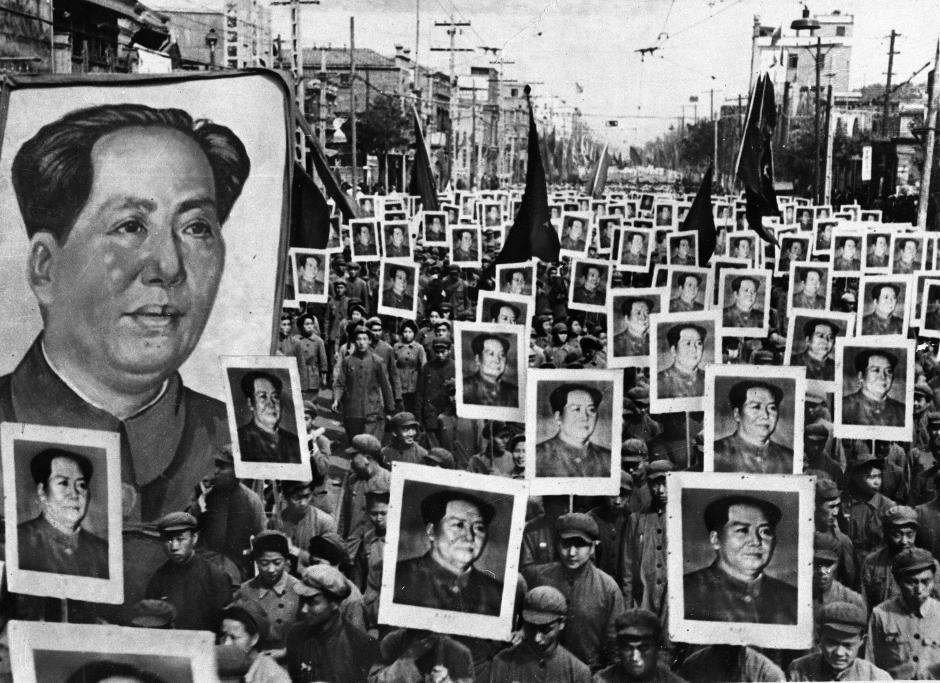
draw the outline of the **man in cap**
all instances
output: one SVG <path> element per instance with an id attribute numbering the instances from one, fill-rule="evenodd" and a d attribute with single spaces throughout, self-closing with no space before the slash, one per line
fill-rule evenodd
<path id="1" fill-rule="evenodd" d="M 454 637 L 430 630 L 414 628 L 394 628 L 381 639 L 380 646 L 381 661 L 374 666 L 370 674 L 370 682 L 377 683 L 440 681 L 444 683 L 472 683 L 475 673 L 472 654 L 468 647 Z"/>
<path id="2" fill-rule="evenodd" d="M 938 490 L 933 476 L 940 461 L 940 411 L 930 410 L 924 410 L 924 415 L 917 419 L 918 400 L 915 388 L 915 423 L 914 444 L 910 452 L 911 470 L 911 501 L 916 505 L 930 500 Z"/>
<path id="3" fill-rule="evenodd" d="M 717 439 L 714 444 L 714 472 L 724 472 L 779 474 L 793 473 L 793 449 L 772 440 L 779 420 L 780 406 L 784 393 L 781 387 L 763 380 L 751 379 L 737 382 L 731 388 L 728 395 L 733 418 L 736 425 L 735 431 L 730 435 Z"/>
<path id="4" fill-rule="evenodd" d="M 595 564 L 603 571 L 620 583 L 622 573 L 620 558 L 624 537 L 628 527 L 631 515 L 629 502 L 632 497 L 634 484 L 632 475 L 622 469 L 618 496 L 602 496 L 596 497 L 598 504 L 591 508 L 588 512 L 598 525 L 599 533 L 599 543 L 595 552 Z"/>
<path id="5" fill-rule="evenodd" d="M 841 465 L 829 455 L 831 435 L 830 428 L 831 423 L 820 420 L 807 423 L 804 429 L 804 437 L 803 474 L 812 474 L 820 478 L 830 480 L 837 483 L 841 483 L 844 477 Z"/>
<path id="6" fill-rule="evenodd" d="M 454 263 L 449 266 L 448 275 L 441 283 L 442 289 L 443 302 L 450 306 L 455 316 L 459 315 L 468 310 L 470 306 L 467 283 L 461 276 L 461 267 Z M 474 256 L 471 260 L 475 260 Z"/>
<path id="7" fill-rule="evenodd" d="M 848 602 L 856 605 L 867 611 L 867 604 L 862 595 L 847 587 L 835 577 L 839 572 L 840 556 L 840 548 L 832 537 L 817 531 L 814 535 L 813 557 L 812 593 L 814 616 L 826 605 L 833 602 Z"/>
<path id="8" fill-rule="evenodd" d="M 748 328 L 761 328 L 764 324 L 764 310 L 755 307 L 761 283 L 755 276 L 742 275 L 734 278 L 731 285 L 732 299 L 731 305 L 724 308 L 723 313 L 723 325 L 727 327 Z"/>
<path id="9" fill-rule="evenodd" d="M 366 321 L 366 325 L 373 335 L 371 344 L 372 352 L 384 362 L 392 389 L 393 397 L 397 411 L 402 411 L 402 391 L 400 378 L 397 365 L 397 359 L 393 348 L 384 338 L 385 333 L 383 320 L 378 316 L 373 316 Z"/>
<path id="10" fill-rule="evenodd" d="M 685 618 L 694 620 L 784 624 L 797 624 L 797 588 L 765 573 L 776 548 L 776 528 L 783 514 L 777 506 L 765 500 L 747 495 L 732 494 L 710 501 L 703 514 L 709 543 L 715 551 L 715 560 L 710 566 L 685 574 L 683 581 Z"/>
<path id="11" fill-rule="evenodd" d="M 143 599 L 136 603 L 131 610 L 129 625 L 136 628 L 166 629 L 170 630 L 175 629 L 176 610 L 170 603 L 163 600 L 151 599 Z"/>
<path id="12" fill-rule="evenodd" d="M 387 518 L 390 496 L 389 490 L 375 490 L 366 492 L 366 513 L 370 525 L 361 532 L 361 540 L 358 544 L 358 551 L 354 558 L 352 573 L 357 586 L 362 593 L 368 622 L 371 626 L 377 624 L 380 593 L 382 580 L 384 551 L 386 543 Z"/>
<path id="13" fill-rule="evenodd" d="M 549 396 L 549 402 L 557 431 L 554 436 L 536 445 L 536 477 L 608 477 L 611 470 L 611 450 L 592 441 L 598 420 L 598 410 L 602 401 L 602 393 L 594 386 L 576 383 L 565 383 L 553 389 Z"/>
<path id="14" fill-rule="evenodd" d="M 231 600 L 232 588 L 229 578 L 217 567 L 196 553 L 195 549 L 199 535 L 195 518 L 186 512 L 173 512 L 163 517 L 156 523 L 168 560 L 155 571 L 147 586 L 145 597 L 164 600 L 173 605 L 177 613 L 176 628 L 215 631 L 222 607 Z"/>
<path id="15" fill-rule="evenodd" d="M 285 670 L 280 667 L 270 653 L 262 651 L 262 644 L 268 637 L 270 622 L 263 608 L 256 601 L 245 599 L 237 599 L 224 608 L 221 615 L 221 623 L 218 633 L 219 645 L 235 647 L 246 655 L 250 665 L 243 678 L 247 681 L 269 683 L 290 683 L 290 679 Z"/>
<path id="16" fill-rule="evenodd" d="M 346 266 L 347 277 L 345 282 L 347 295 L 351 301 L 356 299 L 364 309 L 364 314 L 374 311 L 371 289 L 368 282 L 360 277 L 360 265 L 354 261 L 350 261 Z"/>
<path id="17" fill-rule="evenodd" d="M 613 340 L 613 354 L 619 358 L 633 356 L 648 356 L 650 352 L 649 345 L 649 316 L 654 307 L 651 299 L 629 296 L 623 299 L 620 310 L 623 315 L 624 329 L 614 335 Z"/>
<path id="18" fill-rule="evenodd" d="M 870 605 L 875 606 L 898 594 L 898 587 L 891 569 L 895 558 L 903 550 L 914 547 L 918 525 L 917 514 L 914 509 L 903 505 L 895 505 L 882 512 L 883 543 L 864 558 L 861 567 L 861 586 L 863 594 Z"/>
<path id="19" fill-rule="evenodd" d="M 562 515 L 570 511 L 570 497 L 566 495 L 542 495 L 541 500 L 541 512 L 525 523 L 520 556 L 520 572 L 529 565 L 549 563 L 556 559 L 556 535 L 555 528 L 556 520 Z"/>
<path id="20" fill-rule="evenodd" d="M 433 467 L 438 467 L 444 469 L 456 469 L 456 465 L 455 460 L 451 452 L 446 449 L 439 447 L 432 447 L 426 453 L 421 464 Z"/>
<path id="21" fill-rule="evenodd" d="M 843 397 L 842 422 L 848 425 L 885 426 L 903 427 L 905 423 L 906 411 L 905 405 L 889 396 L 894 380 L 898 359 L 894 353 L 888 350 L 879 348 L 861 349 L 854 358 L 854 367 L 858 375 L 859 390 Z"/>
<path id="22" fill-rule="evenodd" d="M 319 565 L 306 568 L 301 574 L 301 580 L 292 589 L 300 596 L 302 621 L 294 626 L 287 635 L 286 658 L 287 669 L 293 683 L 312 683 L 326 681 L 333 683 L 366 683 L 371 666 L 379 657 L 378 646 L 375 640 L 357 627 L 346 622 L 341 615 L 340 606 L 349 593 L 349 584 L 343 575 L 332 566 Z"/>
<path id="23" fill-rule="evenodd" d="M 825 297 L 819 293 L 822 283 L 823 271 L 815 268 L 805 268 L 799 267 L 796 272 L 802 275 L 802 286 L 801 290 L 793 293 L 792 308 L 804 308 L 817 310 L 826 309 Z"/>
<path id="24" fill-rule="evenodd" d="M 333 567 L 342 573 L 349 586 L 350 592 L 340 605 L 340 613 L 345 621 L 365 631 L 369 629 L 369 622 L 363 596 L 357 585 L 349 577 L 352 572 L 352 565 L 345 541 L 336 532 L 329 532 L 310 538 L 307 551 L 301 559 L 302 564 L 311 566 L 326 565 Z"/>
<path id="25" fill-rule="evenodd" d="M 294 339 L 293 355 L 297 360 L 303 398 L 307 400 L 316 400 L 321 387 L 325 385 L 328 371 L 328 363 L 325 343 L 318 333 L 318 327 L 315 317 L 308 312 L 297 317 L 297 324 L 300 330 L 300 335 Z"/>
<path id="26" fill-rule="evenodd" d="M 670 327 L 667 332 L 667 341 L 673 357 L 673 363 L 665 369 L 658 372 L 657 379 L 659 399 L 704 396 L 704 371 L 700 366 L 704 353 L 704 346 L 707 333 L 703 326 L 692 323 L 679 323 Z"/>
<path id="27" fill-rule="evenodd" d="M 856 587 L 858 576 L 858 566 L 856 562 L 855 551 L 852 541 L 839 527 L 839 523 L 841 500 L 841 493 L 836 483 L 831 479 L 818 475 L 815 486 L 815 504 L 814 517 L 815 533 L 828 539 L 828 541 L 836 550 L 838 564 L 836 570 L 836 578 L 843 584 L 850 587 Z"/>
<path id="28" fill-rule="evenodd" d="M 662 624 L 666 625 L 668 613 L 667 594 L 667 577 L 666 504 L 667 500 L 666 485 L 667 474 L 675 469 L 669 460 L 654 460 L 645 467 L 646 481 L 650 502 L 647 507 L 630 518 L 621 555 L 621 586 L 628 606 L 640 607 L 655 613 Z"/>
<path id="29" fill-rule="evenodd" d="M 384 434 L 385 414 L 393 414 L 395 406 L 392 387 L 385 363 L 374 352 L 371 345 L 374 337 L 373 332 L 365 327 L 356 327 L 353 338 L 354 351 L 340 361 L 334 383 L 333 412 L 342 412 L 343 426 L 348 439 L 360 434 L 366 434 L 379 438 Z"/>
<path id="30" fill-rule="evenodd" d="M 559 590 L 568 600 L 569 610 L 565 629 L 561 636 L 561 642 L 568 650 L 595 671 L 615 661 L 616 650 L 614 622 L 624 610 L 623 596 L 615 581 L 592 563 L 591 557 L 597 545 L 599 531 L 595 522 L 589 515 L 581 513 L 568 513 L 558 517 L 555 524 L 557 561 L 529 566 L 521 571 L 528 587 L 551 586 Z"/>
<path id="31" fill-rule="evenodd" d="M 806 367 L 806 379 L 826 381 L 833 381 L 835 374 L 835 363 L 831 355 L 839 329 L 835 322 L 821 318 L 811 318 L 804 323 L 802 329 L 805 347 L 803 351 L 797 354 L 792 354 L 790 365 Z"/>
<path id="32" fill-rule="evenodd" d="M 899 286 L 893 283 L 877 283 L 872 287 L 871 296 L 874 306 L 872 312 L 862 317 L 861 335 L 877 335 L 902 334 L 903 328 L 903 319 L 894 314 L 898 306 Z"/>
<path id="33" fill-rule="evenodd" d="M 684 679 L 671 672 L 667 666 L 659 662 L 659 649 L 662 644 L 663 628 L 656 615 L 646 609 L 630 609 L 619 615 L 615 622 L 617 656 L 616 662 L 596 673 L 593 680 L 598 683 L 684 683 Z"/>
<path id="34" fill-rule="evenodd" d="M 846 602 L 837 601 L 826 604 L 816 616 L 815 622 L 818 633 L 818 651 L 796 659 L 790 665 L 788 671 L 788 681 L 872 681 L 893 680 L 888 673 L 860 657 L 860 651 L 865 641 L 865 634 L 868 621 L 866 610 L 859 605 Z"/>
<path id="35" fill-rule="evenodd" d="M 874 607 L 869 623 L 867 650 L 869 660 L 886 671 L 896 680 L 924 680 L 932 678 L 928 670 L 940 662 L 940 648 L 937 643 L 940 632 L 940 602 L 934 597 L 937 562 L 928 551 L 915 547 L 901 551 L 895 558 L 892 569 L 900 594 Z"/>
<path id="36" fill-rule="evenodd" d="M 238 439 L 241 458 L 244 462 L 260 462 L 301 464 L 300 438 L 292 431 L 281 426 L 282 410 L 282 380 L 271 372 L 263 370 L 251 370 L 242 377 L 240 383 L 241 390 L 246 399 L 251 416 L 250 421 L 238 427 Z"/>
<path id="37" fill-rule="evenodd" d="M 700 311 L 704 309 L 703 304 L 698 301 L 700 289 L 700 276 L 695 273 L 680 273 L 677 276 L 676 280 L 679 290 L 679 294 L 671 299 L 669 303 L 669 312 L 679 312 Z"/>
<path id="38" fill-rule="evenodd" d="M 413 414 L 409 412 L 400 412 L 391 417 L 390 426 L 393 436 L 392 441 L 381 449 L 381 461 L 383 466 L 390 469 L 393 462 L 402 462 L 416 464 L 423 464 L 423 459 L 427 454 L 427 450 L 417 443 L 416 439 L 419 431 L 419 423 Z"/>
<path id="39" fill-rule="evenodd" d="M 488 528 L 496 512 L 494 506 L 472 494 L 460 489 L 445 489 L 427 495 L 420 503 L 421 516 L 430 548 L 422 555 L 398 562 L 395 571 L 394 603 L 399 604 L 492 616 L 499 616 L 503 590 L 503 580 L 473 566 L 483 554 L 488 538 Z"/>
<path id="40" fill-rule="evenodd" d="M 559 641 L 564 630 L 568 611 L 567 601 L 560 591 L 550 586 L 539 586 L 527 591 L 522 611 L 522 641 L 498 654 L 493 662 L 490 679 L 491 683 L 506 681 L 540 680 L 564 683 L 588 683 L 591 679 L 591 672 L 588 666 L 570 653 Z"/>
<path id="41" fill-rule="evenodd" d="M 920 381 L 915 384 L 913 409 L 914 423 L 914 437 L 912 447 L 911 459 L 915 462 L 920 459 L 913 449 L 919 449 L 921 458 L 930 447 L 930 435 L 928 427 L 928 416 L 934 409 L 935 398 L 933 388 L 924 381 Z M 933 462 L 931 458 L 930 465 Z"/>
<path id="42" fill-rule="evenodd" d="M 348 308 L 350 300 L 347 294 L 347 284 L 345 279 L 338 277 L 332 284 L 325 312 L 325 337 L 326 351 L 328 360 L 333 359 L 343 337 L 349 316 Z M 332 385 L 332 362 L 327 362 L 328 384 Z"/>
<path id="43" fill-rule="evenodd" d="M 268 524 L 269 528 L 282 532 L 291 543 L 293 554 L 298 555 L 304 560 L 307 545 L 312 537 L 337 530 L 337 522 L 333 516 L 312 504 L 313 492 L 313 483 L 308 481 L 285 481 L 281 483 L 282 503 Z"/>
<path id="44" fill-rule="evenodd" d="M 868 452 L 864 452 L 848 465 L 846 492 L 842 497 L 844 515 L 846 519 L 846 531 L 854 546 L 858 566 L 867 555 L 883 543 L 883 514 L 896 503 L 880 493 L 885 465 L 884 460 Z"/>
<path id="45" fill-rule="evenodd" d="M 940 463 L 934 465 L 923 473 L 925 478 L 932 483 L 934 493 L 931 499 L 915 507 L 919 525 L 916 541 L 918 546 L 923 547 L 936 556 L 940 551 L 940 492 Z"/>
<path id="46" fill-rule="evenodd" d="M 471 346 L 477 371 L 469 375 L 465 373 L 463 379 L 463 403 L 471 405 L 506 407 L 517 407 L 519 403 L 518 386 L 505 379 L 507 360 L 510 350 L 510 342 L 504 335 L 486 332 L 474 336 L 471 341 Z"/>
<path id="47" fill-rule="evenodd" d="M 415 391 L 416 416 L 424 428 L 428 441 L 428 445 L 432 447 L 445 445 L 441 416 L 453 410 L 452 405 L 454 393 L 456 368 L 454 360 L 451 356 L 452 343 L 449 336 L 435 338 L 432 342 L 432 351 L 429 362 L 420 369 Z"/>
<path id="48" fill-rule="evenodd" d="M 338 524 L 338 533 L 345 539 L 350 540 L 357 536 L 360 530 L 368 527 L 368 521 L 365 512 L 366 495 L 368 491 L 389 490 L 390 482 L 390 472 L 379 465 L 378 460 L 381 456 L 381 443 L 373 436 L 366 433 L 353 436 L 350 447 L 346 449 L 346 454 L 350 459 L 350 470 L 344 480 Z M 349 553 L 354 555 L 356 549 L 351 547 Z"/>

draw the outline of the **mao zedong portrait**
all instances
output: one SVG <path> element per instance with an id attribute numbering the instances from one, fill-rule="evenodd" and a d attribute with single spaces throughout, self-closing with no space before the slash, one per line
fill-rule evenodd
<path id="1" fill-rule="evenodd" d="M 298 275 L 298 294 L 323 294 L 323 283 L 320 277 L 319 273 L 321 265 L 320 257 L 312 254 L 302 254 L 297 257 Z"/>
<path id="2" fill-rule="evenodd" d="M 502 336 L 491 333 L 481 333 L 474 336 L 471 342 L 471 346 L 477 371 L 463 378 L 463 401 L 467 404 L 489 406 L 511 407 L 515 408 L 519 406 L 517 385 L 504 379 L 511 345 L 509 341 Z"/>
<path id="3" fill-rule="evenodd" d="M 420 510 L 430 548 L 424 555 L 397 563 L 395 573 L 394 603 L 428 608 L 496 616 L 500 613 L 503 588 L 502 577 L 496 577 L 473 566 L 483 554 L 487 543 L 489 526 L 496 512 L 492 505 L 469 493 L 456 489 L 447 489 L 427 495 L 420 503 Z"/>
<path id="4" fill-rule="evenodd" d="M 854 367 L 858 375 L 859 389 L 843 398 L 842 422 L 847 425 L 862 425 L 903 427 L 905 423 L 905 405 L 888 395 L 893 385 L 898 357 L 890 351 L 878 348 L 860 350 L 854 359 Z"/>
<path id="5" fill-rule="evenodd" d="M 250 421 L 239 427 L 237 432 L 241 457 L 244 462 L 266 462 L 299 464 L 301 460 L 298 435 L 280 426 L 283 411 L 281 398 L 282 382 L 276 375 L 263 371 L 250 371 L 243 376 L 240 383 L 240 388 L 246 400 L 251 416 Z"/>
<path id="6" fill-rule="evenodd" d="M 389 307 L 411 311 L 413 304 L 413 298 L 410 292 L 410 269 L 401 265 L 391 265 L 389 269 L 391 277 L 386 288 L 383 290 L 383 305 Z"/>
<path id="7" fill-rule="evenodd" d="M 704 520 L 710 546 L 715 550 L 715 558 L 710 566 L 687 574 L 683 578 L 685 618 L 693 620 L 783 624 L 795 625 L 797 621 L 797 587 L 766 574 L 765 570 L 772 560 L 777 543 L 776 528 L 782 517 L 782 511 L 770 502 L 746 495 L 728 495 L 706 505 Z"/>
<path id="8" fill-rule="evenodd" d="M 619 357 L 644 356 L 649 355 L 649 317 L 653 307 L 653 301 L 647 298 L 628 296 L 622 300 L 620 308 L 626 327 L 614 335 L 613 342 L 614 356 Z"/>
<path id="9" fill-rule="evenodd" d="M 755 277 L 744 275 L 734 278 L 731 285 L 732 299 L 732 304 L 724 308 L 723 315 L 723 324 L 728 327 L 753 328 L 759 328 L 763 326 L 764 316 L 763 310 L 755 307 L 760 289 L 760 281 Z"/>
<path id="10" fill-rule="evenodd" d="M 85 428 L 122 433 L 125 482 L 140 492 L 127 516 L 150 520 L 188 505 L 192 487 L 212 466 L 212 446 L 225 439 L 225 405 L 183 386 L 178 370 L 198 344 L 217 294 L 225 259 L 224 225 L 248 177 L 250 164 L 244 145 L 231 130 L 176 109 L 156 109 L 136 104 L 115 104 L 76 110 L 45 126 L 19 149 L 12 163 L 12 182 L 29 239 L 26 277 L 39 306 L 44 328 L 13 373 L 0 379 L 0 420 Z"/>
<path id="11" fill-rule="evenodd" d="M 602 392 L 593 386 L 575 383 L 565 383 L 556 388 L 549 394 L 549 402 L 556 431 L 555 435 L 536 445 L 536 477 L 609 477 L 611 472 L 611 450 L 592 441 L 598 422 L 598 413 L 603 397 Z"/>
<path id="12" fill-rule="evenodd" d="M 673 364 L 658 373 L 658 398 L 698 397 L 704 395 L 704 371 L 700 366 L 704 353 L 704 346 L 707 333 L 704 327 L 691 323 L 678 323 L 667 330 L 667 341 L 673 357 Z"/>
<path id="13" fill-rule="evenodd" d="M 58 448 L 48 448 L 36 454 L 30 462 L 30 469 L 41 511 L 38 517 L 18 525 L 17 532 L 20 569 L 105 579 L 109 578 L 107 542 L 83 528 L 82 523 L 87 513 L 90 500 L 89 485 L 93 472 L 92 462 L 85 456 Z"/>
<path id="14" fill-rule="evenodd" d="M 794 366 L 802 366 L 806 368 L 806 377 L 811 380 L 828 381 L 833 381 L 835 374 L 835 362 L 831 355 L 839 329 L 838 325 L 831 320 L 820 318 L 810 318 L 803 324 L 802 329 L 805 345 L 805 349 L 801 352 L 792 356 L 790 364 Z"/>
<path id="15" fill-rule="evenodd" d="M 733 433 L 717 440 L 714 445 L 714 470 L 721 472 L 735 472 L 777 474 L 792 473 L 794 450 L 772 439 L 778 425 L 780 406 L 785 394 L 780 387 L 761 380 L 744 380 L 734 384 L 729 391 L 728 398 L 736 428 Z"/>

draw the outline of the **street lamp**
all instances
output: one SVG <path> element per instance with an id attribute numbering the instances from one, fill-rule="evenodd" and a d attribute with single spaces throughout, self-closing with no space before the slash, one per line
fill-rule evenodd
<path id="1" fill-rule="evenodd" d="M 218 36 L 215 28 L 210 28 L 205 37 L 205 43 L 209 49 L 210 53 L 210 70 L 214 70 L 216 65 L 216 56 L 215 49 L 218 42 Z"/>

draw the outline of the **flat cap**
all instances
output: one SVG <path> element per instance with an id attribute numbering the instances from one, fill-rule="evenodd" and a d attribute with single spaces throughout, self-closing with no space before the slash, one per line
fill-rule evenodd
<path id="1" fill-rule="evenodd" d="M 816 479 L 815 490 L 815 497 L 816 501 L 828 501 L 840 498 L 841 494 L 837 485 L 832 479 L 820 477 Z"/>
<path id="2" fill-rule="evenodd" d="M 167 601 L 158 599 L 145 599 L 138 602 L 133 606 L 130 621 L 132 626 L 144 628 L 169 628 L 175 620 L 177 615 L 175 607 Z"/>
<path id="3" fill-rule="evenodd" d="M 582 336 L 579 341 L 583 352 L 588 352 L 592 351 L 596 352 L 602 349 L 603 345 L 597 337 L 588 334 Z"/>
<path id="4" fill-rule="evenodd" d="M 289 542 L 287 537 L 281 532 L 274 530 L 264 530 L 256 535 L 252 542 L 252 556 L 256 558 L 266 552 L 276 552 L 282 555 L 285 559 L 290 556 Z"/>
<path id="5" fill-rule="evenodd" d="M 455 460 L 451 452 L 446 449 L 439 447 L 435 447 L 428 450 L 424 457 L 425 461 L 429 460 L 441 467 L 447 469 L 455 469 Z"/>
<path id="6" fill-rule="evenodd" d="M 169 513 L 157 521 L 157 528 L 161 533 L 165 533 L 188 530 L 196 530 L 198 526 L 196 519 L 190 514 L 182 511 Z"/>
<path id="7" fill-rule="evenodd" d="M 662 627 L 658 617 L 652 611 L 637 608 L 627 610 L 617 617 L 614 623 L 617 638 L 621 640 L 648 639 L 660 640 L 662 633 Z"/>
<path id="8" fill-rule="evenodd" d="M 621 470 L 620 485 L 620 489 L 632 489 L 634 485 L 634 481 L 633 476 L 629 473 Z"/>
<path id="9" fill-rule="evenodd" d="M 847 602 L 835 601 L 823 605 L 816 617 L 816 623 L 819 628 L 825 628 L 842 633 L 856 635 L 867 628 L 867 613 L 861 606 Z"/>
<path id="10" fill-rule="evenodd" d="M 937 570 L 937 562 L 931 553 L 924 549 L 916 547 L 903 549 L 894 559 L 892 563 L 892 571 L 895 576 L 921 571 L 925 569 L 931 569 L 935 574 Z"/>
<path id="11" fill-rule="evenodd" d="M 567 324 L 563 322 L 556 322 L 552 327 L 552 332 L 557 333 L 567 333 L 568 329 Z"/>
<path id="12" fill-rule="evenodd" d="M 819 393 L 807 391 L 805 401 L 807 404 L 814 405 L 820 405 L 825 403 L 825 397 Z"/>
<path id="13" fill-rule="evenodd" d="M 234 459 L 231 442 L 215 447 L 214 462 L 221 465 L 229 465 L 234 466 Z"/>
<path id="14" fill-rule="evenodd" d="M 523 620 L 529 623 L 541 625 L 550 623 L 566 616 L 568 607 L 566 598 L 559 590 L 551 586 L 543 585 L 530 590 L 525 594 L 522 616 Z"/>
<path id="15" fill-rule="evenodd" d="M 910 526 L 919 527 L 917 513 L 912 507 L 901 505 L 895 505 L 886 509 L 882 514 L 882 521 L 885 526 L 893 526 L 897 527 Z"/>
<path id="16" fill-rule="evenodd" d="M 643 404 L 649 404 L 649 391 L 647 387 L 641 386 L 634 386 L 625 393 L 625 396 L 636 403 Z"/>
<path id="17" fill-rule="evenodd" d="M 648 464 L 646 469 L 648 481 L 656 478 L 665 477 L 667 473 L 674 471 L 674 466 L 672 462 L 668 460 L 661 459 L 652 461 Z"/>
<path id="18" fill-rule="evenodd" d="M 352 438 L 350 447 L 347 451 L 353 450 L 358 453 L 361 453 L 374 458 L 378 458 L 381 451 L 381 442 L 374 436 L 370 434 L 359 434 Z"/>
<path id="19" fill-rule="evenodd" d="M 830 433 L 826 425 L 820 422 L 815 422 L 806 426 L 804 432 L 804 437 L 806 440 L 813 441 L 824 442 L 828 440 Z"/>
<path id="20" fill-rule="evenodd" d="M 319 594 L 323 594 L 337 601 L 341 601 L 348 597 L 351 591 L 349 584 L 341 572 L 333 567 L 321 564 L 308 567 L 303 570 L 300 576 L 301 581 L 294 584 L 293 589 L 297 594 L 303 597 L 311 597 Z"/>
<path id="21" fill-rule="evenodd" d="M 448 349 L 452 346 L 452 342 L 449 336 L 435 337 L 432 341 L 431 345 L 433 349 L 442 348 Z"/>
<path id="22" fill-rule="evenodd" d="M 256 632 L 259 636 L 259 640 L 263 641 L 267 639 L 269 631 L 270 623 L 266 613 L 262 606 L 254 600 L 241 598 L 225 606 L 220 615 L 220 620 L 229 619 L 233 619 L 253 625 Z"/>
<path id="23" fill-rule="evenodd" d="M 924 382 L 919 382 L 915 384 L 914 391 L 914 395 L 922 395 L 930 399 L 934 399 L 935 397 L 934 391 L 932 387 Z"/>
<path id="24" fill-rule="evenodd" d="M 927 422 L 928 426 L 940 426 L 940 411 L 930 411 L 927 416 Z"/>
<path id="25" fill-rule="evenodd" d="M 349 562 L 349 556 L 343 539 L 336 532 L 327 532 L 317 536 L 314 536 L 309 540 L 308 547 L 309 554 L 313 557 L 324 559 L 332 565 L 342 565 Z"/>
<path id="26" fill-rule="evenodd" d="M 410 426 L 419 427 L 419 423 L 412 412 L 398 412 L 390 419 L 390 427 L 393 431 L 397 429 L 402 429 L 405 427 Z"/>
<path id="27" fill-rule="evenodd" d="M 579 537 L 589 542 L 598 540 L 599 535 L 599 531 L 597 523 L 590 515 L 583 513 L 573 513 L 575 512 L 562 515 L 558 517 L 555 523 L 555 531 L 561 539 Z"/>
<path id="28" fill-rule="evenodd" d="M 496 340 L 503 348 L 504 354 L 509 354 L 510 348 L 510 342 L 504 336 L 494 333 L 484 332 L 474 336 L 471 341 L 471 346 L 472 352 L 476 355 L 482 354 L 485 342 L 489 340 Z"/>
<path id="29" fill-rule="evenodd" d="M 886 358 L 893 369 L 898 363 L 897 355 L 888 350 L 881 348 L 866 348 L 858 352 L 854 359 L 854 367 L 857 372 L 863 372 L 866 370 L 870 357 L 874 356 L 878 356 Z"/>
<path id="30" fill-rule="evenodd" d="M 875 467 L 883 470 L 884 466 L 884 460 L 871 453 L 866 452 L 861 454 L 854 460 L 848 464 L 848 468 L 855 472 L 858 472 L 868 467 L 868 468 Z"/>
<path id="31" fill-rule="evenodd" d="M 312 481 L 289 480 L 285 480 L 280 482 L 280 490 L 283 495 L 288 497 L 292 496 L 299 491 L 306 489 L 312 489 L 313 485 Z"/>
<path id="32" fill-rule="evenodd" d="M 318 416 L 318 410 L 315 404 L 312 400 L 304 400 L 302 405 L 304 414 L 309 413 L 314 417 Z"/>
<path id="33" fill-rule="evenodd" d="M 817 531 L 814 535 L 813 554 L 813 559 L 823 559 L 832 562 L 838 561 L 839 557 L 839 546 L 834 536 L 827 534 L 821 533 Z"/>

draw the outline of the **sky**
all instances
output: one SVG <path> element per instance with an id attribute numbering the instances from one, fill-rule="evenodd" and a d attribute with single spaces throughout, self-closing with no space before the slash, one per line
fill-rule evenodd
<path id="1" fill-rule="evenodd" d="M 448 46 L 447 29 L 433 24 L 451 19 L 471 22 L 456 38 L 456 46 L 476 50 L 456 54 L 456 73 L 468 74 L 470 66 L 488 66 L 493 56 L 478 49 L 481 45 L 501 48 L 504 78 L 532 83 L 534 97 L 548 98 L 558 106 L 577 106 L 599 138 L 622 148 L 651 139 L 679 120 L 695 113 L 688 97 L 699 96 L 698 116 L 707 115 L 712 89 L 716 106 L 747 92 L 753 18 L 756 14 L 765 26 L 783 26 L 787 36 L 790 22 L 801 15 L 802 3 L 790 0 L 470 0 L 321 0 L 321 4 L 303 6 L 302 41 L 304 45 L 349 46 L 349 17 L 355 17 L 355 44 L 392 56 L 398 43 L 414 51 L 418 18 L 418 62 L 448 72 L 448 52 L 431 52 L 428 48 Z M 888 35 L 892 28 L 899 32 L 894 63 L 895 82 L 904 80 L 933 57 L 940 24 L 940 4 L 935 0 L 820 0 L 808 3 L 812 14 L 827 14 L 836 9 L 855 18 L 850 86 L 884 81 L 887 65 Z M 272 7 L 274 34 L 290 35 L 289 10 L 285 5 Z M 659 46 L 655 53 L 642 59 L 636 49 Z M 605 120 L 619 118 L 618 128 L 605 127 Z M 926 70 L 914 82 L 924 82 Z"/>

